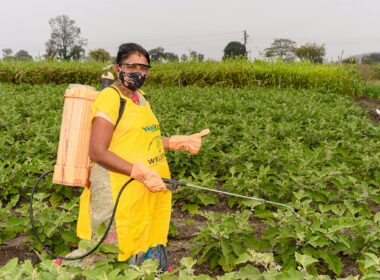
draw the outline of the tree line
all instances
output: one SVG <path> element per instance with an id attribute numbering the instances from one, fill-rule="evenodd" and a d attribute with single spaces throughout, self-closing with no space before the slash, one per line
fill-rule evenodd
<path id="1" fill-rule="evenodd" d="M 71 19 L 66 15 L 61 15 L 49 20 L 49 24 L 51 29 L 49 39 L 45 44 L 45 50 L 44 59 L 71 60 L 93 60 L 106 62 L 110 62 L 114 60 L 110 53 L 102 48 L 98 48 L 90 51 L 86 57 L 85 48 L 88 42 L 87 39 L 81 37 L 81 29 L 75 25 L 75 21 Z M 274 40 L 270 47 L 267 48 L 259 55 L 271 59 L 281 60 L 287 62 L 291 62 L 297 60 L 306 60 L 315 63 L 323 63 L 325 58 L 326 52 L 325 46 L 310 42 L 298 47 L 295 41 L 284 38 Z M 183 54 L 180 56 L 174 53 L 165 51 L 164 47 L 158 47 L 150 50 L 151 60 L 156 62 L 179 61 L 187 61 L 189 60 L 204 61 L 205 56 L 191 49 L 188 54 Z M 232 41 L 227 44 L 223 51 L 223 59 L 226 59 L 239 57 L 246 60 L 248 57 L 246 46 L 248 35 L 245 30 L 244 35 L 243 43 L 236 41 Z M 370 54 L 344 59 L 343 63 L 380 63 L 380 53 L 370 53 Z M 25 50 L 20 50 L 13 55 L 13 52 L 9 47 L 2 50 L 4 60 L 8 60 L 12 59 L 19 60 L 33 60 L 33 57 Z"/>

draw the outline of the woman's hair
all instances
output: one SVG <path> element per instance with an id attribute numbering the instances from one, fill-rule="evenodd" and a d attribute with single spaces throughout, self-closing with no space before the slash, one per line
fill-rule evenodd
<path id="1" fill-rule="evenodd" d="M 138 44 L 134 43 L 125 43 L 121 45 L 120 44 L 116 59 L 116 64 L 120 64 L 122 61 L 124 59 L 135 53 L 139 53 L 143 55 L 147 60 L 149 65 L 150 63 L 150 58 L 149 54 L 143 47 Z"/>

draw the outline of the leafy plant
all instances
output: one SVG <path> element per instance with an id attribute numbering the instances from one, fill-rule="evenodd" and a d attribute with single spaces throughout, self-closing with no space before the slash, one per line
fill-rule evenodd
<path id="1" fill-rule="evenodd" d="M 262 71 L 262 81 L 267 81 L 267 86 L 276 85 L 276 89 L 224 87 L 220 85 L 245 86 L 246 78 L 238 79 L 230 73 L 235 63 L 219 65 L 222 70 L 209 69 L 214 72 L 202 79 L 197 74 L 184 79 L 183 84 L 198 80 L 202 87 L 152 87 L 158 80 L 145 88 L 153 109 L 158 117 L 163 135 L 193 133 L 209 126 L 211 134 L 205 137 L 200 153 L 194 157 L 185 152 L 167 152 L 173 178 L 198 185 L 281 202 L 295 208 L 301 220 L 285 209 L 183 187 L 174 196 L 174 202 L 187 211 L 197 213 L 204 207 L 222 204 L 242 211 L 233 216 L 205 214 L 209 220 L 209 229 L 203 227 L 197 237 L 197 250 L 201 263 L 210 262 L 217 271 L 219 266 L 227 272 L 222 279 L 235 279 L 241 273 L 254 276 L 257 271 L 251 262 L 265 270 L 259 277 L 318 278 L 327 273 L 338 278 L 345 270 L 345 259 L 350 263 L 357 262 L 364 279 L 379 273 L 376 264 L 380 248 L 380 217 L 378 211 L 380 200 L 380 173 L 377 169 L 380 163 L 379 126 L 369 123 L 368 116 L 346 96 L 339 95 L 332 92 L 353 92 L 352 86 L 343 82 L 340 87 L 316 90 L 324 82 L 328 88 L 339 78 L 327 75 L 321 67 L 308 71 L 308 67 L 300 65 L 298 70 L 280 65 L 270 66 L 244 65 L 236 71 Z M 0 211 L 0 238 L 2 243 L 23 232 L 32 240 L 27 201 L 36 178 L 44 171 L 51 169 L 55 163 L 65 86 L 23 84 L 19 85 L 0 84 L 0 191 L 2 207 Z M 54 185 L 47 179 L 36 196 L 35 209 L 38 231 L 46 244 L 56 252 L 65 253 L 79 242 L 75 234 L 79 189 Z M 239 258 L 249 253 L 252 248 L 258 254 L 273 254 L 273 264 L 281 265 L 281 271 L 270 265 L 265 265 L 252 256 L 244 270 L 236 271 Z M 264 231 L 252 235 L 254 228 L 242 213 L 251 209 L 249 216 L 263 224 Z M 301 254 L 318 261 L 303 267 L 297 262 Z M 106 274 L 117 265 L 111 259 L 101 264 Z M 199 65 L 190 64 L 181 75 L 197 73 Z M 291 78 L 298 71 L 306 71 L 300 80 Z M 63 65 L 62 71 L 84 66 L 74 65 Z M 173 64 L 167 79 L 174 75 L 177 65 Z M 217 87 L 204 87 L 210 78 Z M 115 277 L 123 276 L 124 271 L 114 272 Z M 30 249 L 41 249 L 34 241 Z M 313 86 L 305 80 L 315 78 Z M 309 86 L 312 90 L 295 90 Z M 173 82 L 165 79 L 159 81 L 169 84 Z M 42 273 L 55 273 L 44 270 L 38 266 Z M 281 77 L 276 71 L 285 71 Z M 315 76 L 313 71 L 322 71 Z M 294 70 L 290 76 L 284 75 Z M 319 74 L 324 78 L 318 81 Z M 289 86 L 295 89 L 282 89 Z"/>
<path id="2" fill-rule="evenodd" d="M 204 213 L 203 215 L 208 221 L 207 225 L 200 228 L 200 232 L 191 240 L 198 245 L 196 248 L 192 250 L 191 255 L 194 256 L 199 255 L 198 260 L 198 264 L 201 264 L 209 260 L 212 269 L 219 265 L 225 271 L 230 272 L 236 265 L 236 261 L 240 255 L 245 253 L 248 247 L 255 248 L 259 248 L 259 243 L 253 235 L 254 227 L 249 224 L 250 211 L 246 210 L 245 211 L 236 213 L 230 216 L 229 215 L 210 213 Z"/>

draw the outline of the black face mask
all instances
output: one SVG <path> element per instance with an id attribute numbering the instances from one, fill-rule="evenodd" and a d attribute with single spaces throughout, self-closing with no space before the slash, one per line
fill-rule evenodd
<path id="1" fill-rule="evenodd" d="M 121 71 L 120 70 L 119 77 L 119 78 L 124 85 L 129 89 L 132 91 L 136 91 L 137 89 L 141 88 L 144 83 L 146 79 L 146 75 L 145 75 L 140 72 L 132 72 L 128 73 Z"/>

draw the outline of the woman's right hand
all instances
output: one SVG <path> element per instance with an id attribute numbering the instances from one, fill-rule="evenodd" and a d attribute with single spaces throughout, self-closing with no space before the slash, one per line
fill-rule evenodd
<path id="1" fill-rule="evenodd" d="M 201 132 L 190 135 L 175 135 L 171 136 L 168 140 L 168 148 L 171 150 L 185 150 L 190 152 L 191 154 L 196 155 L 199 151 L 201 147 L 202 143 L 202 138 L 210 133 L 210 129 L 205 129 L 201 131 Z"/>
<path id="2" fill-rule="evenodd" d="M 139 182 L 143 183 L 144 185 L 149 191 L 154 192 L 163 191 L 167 191 L 166 185 L 165 184 L 162 180 L 160 176 L 156 171 L 146 167 L 145 165 L 140 162 L 137 162 L 133 164 L 132 170 L 130 176 L 132 178 Z"/>

